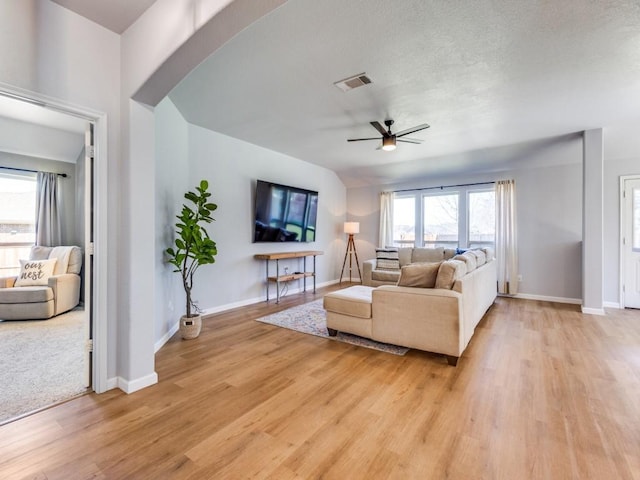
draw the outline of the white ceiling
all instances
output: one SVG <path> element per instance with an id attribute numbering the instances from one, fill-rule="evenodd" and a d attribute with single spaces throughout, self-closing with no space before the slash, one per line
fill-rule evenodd
<path id="1" fill-rule="evenodd" d="M 121 34 L 156 1 L 154 0 L 51 0 L 54 2 L 117 33 Z"/>
<path id="2" fill-rule="evenodd" d="M 75 163 L 84 145 L 84 134 L 88 121 L 70 115 L 61 113 L 41 106 L 0 95 L 0 152 L 4 152 L 67 162 Z"/>
<path id="3" fill-rule="evenodd" d="M 417 0 L 291 0 L 241 33 L 203 63 L 175 88 L 170 97 L 189 122 L 332 169 L 349 185 L 393 182 L 424 175 L 445 175 L 462 166 L 468 170 L 491 167 L 491 155 L 470 165 L 460 153 L 561 135 L 636 119 L 640 114 L 640 2 L 616 0 L 583 1 L 477 0 L 449 2 Z M 377 136 L 369 122 L 393 118 L 398 131 L 424 122 L 432 128 L 410 136 L 426 140 L 422 145 L 401 144 L 393 153 L 376 150 L 377 142 L 346 143 L 347 138 Z M 345 93 L 332 86 L 335 81 L 363 72 L 371 77 L 373 84 Z M 456 161 L 449 162 L 441 157 L 455 154 Z"/>
<path id="4" fill-rule="evenodd" d="M 640 119 L 640 3 L 636 0 L 539 0 L 471 0 L 450 2 L 419 0 L 291 0 L 232 39 L 182 81 L 169 96 L 189 122 L 335 170 L 347 185 L 395 182 L 426 175 L 445 175 L 456 171 L 495 168 L 490 149 L 560 136 L 589 129 Z M 153 2 L 149 0 L 57 0 L 56 2 L 120 33 Z M 401 144 L 393 153 L 376 150 L 377 142 L 346 143 L 347 138 L 377 136 L 368 122 L 394 118 L 396 132 L 421 123 L 430 123 L 432 128 L 410 136 L 426 140 L 422 145 Z M 332 85 L 335 81 L 366 71 L 374 83 L 345 94 Z M 507 162 L 503 153 L 515 148 L 501 149 L 500 164 Z M 482 152 L 469 161 L 471 151 Z"/>

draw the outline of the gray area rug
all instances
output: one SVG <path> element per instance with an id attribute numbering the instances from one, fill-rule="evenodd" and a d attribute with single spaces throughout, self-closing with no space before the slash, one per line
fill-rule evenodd
<path id="1" fill-rule="evenodd" d="M 326 312 L 322 306 L 322 298 L 309 303 L 290 308 L 286 310 L 264 317 L 256 319 L 257 321 L 309 334 L 381 351 L 398 355 L 403 355 L 410 349 L 403 347 L 377 342 L 369 339 L 346 333 L 341 332 L 335 337 L 330 337 L 327 332 L 326 323 Z"/>
<path id="2" fill-rule="evenodd" d="M 67 313 L 48 320 L 28 321 L 0 321 L 0 425 L 14 418 L 76 396 L 85 392 L 84 381 L 85 362 L 84 355 L 84 311 L 79 310 Z"/>

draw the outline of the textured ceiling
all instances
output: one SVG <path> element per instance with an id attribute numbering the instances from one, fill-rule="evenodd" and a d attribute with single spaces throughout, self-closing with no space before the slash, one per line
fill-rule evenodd
<path id="1" fill-rule="evenodd" d="M 563 135 L 635 119 L 640 116 L 640 5 L 639 1 L 585 0 L 539 1 L 508 0 L 448 2 L 416 0 L 292 0 L 248 28 L 207 59 L 173 90 L 170 97 L 189 122 L 335 170 L 347 185 L 393 182 L 424 175 L 444 175 L 460 169 L 491 168 L 490 154 L 470 165 L 462 153 Z M 369 122 L 393 118 L 398 131 L 425 122 L 432 128 L 410 136 L 426 140 L 422 145 L 401 144 L 393 153 L 376 150 L 377 142 L 346 143 L 347 138 L 377 136 Z M 374 83 L 345 94 L 332 85 L 336 81 L 365 71 Z M 455 161 L 442 160 L 450 154 Z"/>

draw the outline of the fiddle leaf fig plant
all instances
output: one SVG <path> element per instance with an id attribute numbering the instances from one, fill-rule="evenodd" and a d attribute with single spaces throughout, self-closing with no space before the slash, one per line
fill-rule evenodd
<path id="1" fill-rule="evenodd" d="M 209 185 L 207 180 L 201 180 L 200 185 L 195 187 L 195 191 L 188 191 L 184 196 L 191 204 L 183 204 L 181 213 L 175 217 L 179 220 L 175 225 L 177 236 L 175 240 L 175 247 L 170 247 L 165 250 L 169 258 L 169 262 L 177 268 L 173 271 L 181 274 L 186 297 L 186 317 L 197 317 L 199 310 L 191 298 L 194 274 L 200 266 L 214 263 L 217 252 L 216 244 L 210 237 L 204 225 L 216 220 L 210 215 L 218 208 L 216 204 L 210 201 L 211 194 L 208 190 Z"/>

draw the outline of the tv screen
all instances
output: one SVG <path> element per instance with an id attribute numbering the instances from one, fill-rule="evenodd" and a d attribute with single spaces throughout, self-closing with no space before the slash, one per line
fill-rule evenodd
<path id="1" fill-rule="evenodd" d="M 318 198 L 318 192 L 274 183 L 257 179 L 255 202 L 254 242 L 315 242 Z"/>

